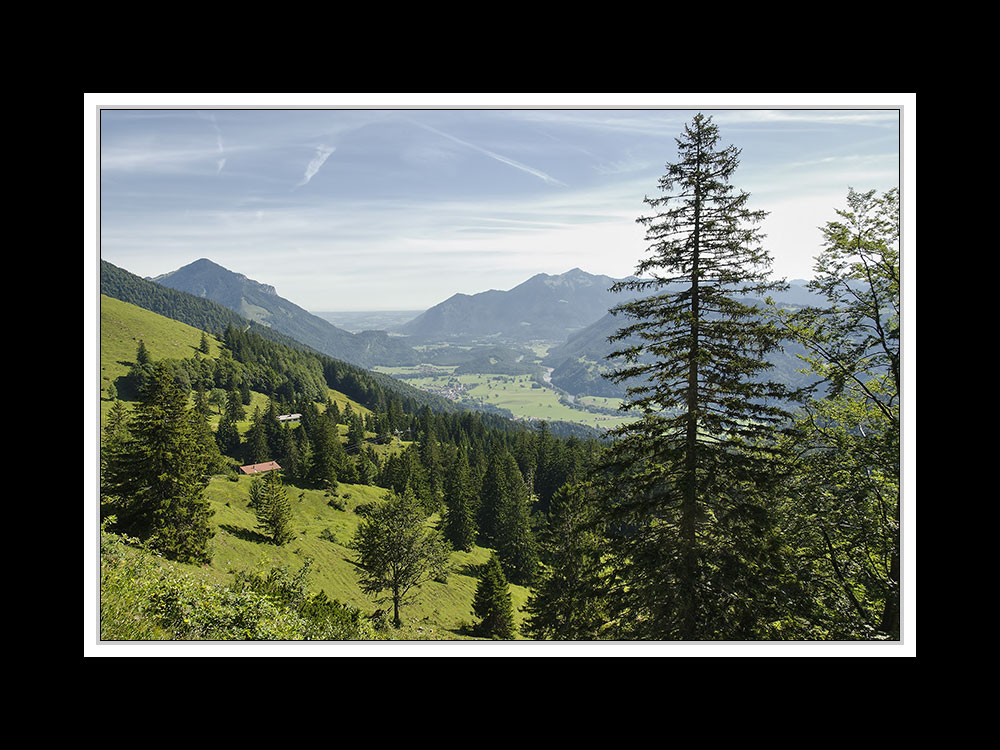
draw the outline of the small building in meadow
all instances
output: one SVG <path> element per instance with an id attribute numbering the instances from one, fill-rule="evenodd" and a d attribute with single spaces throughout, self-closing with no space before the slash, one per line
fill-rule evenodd
<path id="1" fill-rule="evenodd" d="M 241 465 L 240 470 L 243 474 L 252 475 L 264 473 L 275 470 L 280 470 L 281 468 L 276 461 L 271 461 L 267 462 L 242 466 Z"/>
<path id="2" fill-rule="evenodd" d="M 300 421 L 302 415 L 298 413 L 290 414 L 279 415 L 277 418 L 280 423 L 295 423 Z"/>

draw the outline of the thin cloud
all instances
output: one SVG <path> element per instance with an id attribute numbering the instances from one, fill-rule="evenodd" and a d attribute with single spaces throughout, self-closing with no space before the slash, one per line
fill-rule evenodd
<path id="1" fill-rule="evenodd" d="M 308 183 L 319 171 L 331 154 L 335 151 L 335 147 L 323 145 L 316 147 L 316 154 L 307 166 L 302 180 L 296 186 L 302 186 Z"/>
<path id="2" fill-rule="evenodd" d="M 550 184 L 554 184 L 566 187 L 566 184 L 542 171 L 531 167 L 477 145 L 461 139 L 422 123 L 414 122 L 416 125 L 447 139 L 483 154 L 493 159 L 530 174 Z"/>
<path id="3" fill-rule="evenodd" d="M 226 163 L 225 150 L 224 148 L 222 134 L 215 117 L 213 113 L 209 118 L 216 135 L 216 141 L 217 151 L 220 157 L 217 161 L 217 174 L 221 173 Z"/>

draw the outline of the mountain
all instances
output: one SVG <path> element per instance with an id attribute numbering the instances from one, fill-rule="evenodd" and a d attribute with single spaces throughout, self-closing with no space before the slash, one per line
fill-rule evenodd
<path id="1" fill-rule="evenodd" d="M 417 339 L 432 340 L 465 340 L 489 337 L 510 342 L 525 342 L 531 340 L 565 340 L 568 335 L 589 325 L 603 316 L 609 308 L 624 301 L 626 296 L 610 292 L 609 288 L 616 280 L 608 276 L 588 274 L 577 267 L 560 275 L 538 274 L 508 291 L 491 290 L 472 295 L 456 294 L 396 329 Z"/>
<path id="2" fill-rule="evenodd" d="M 641 342 L 635 339 L 609 343 L 608 338 L 631 322 L 628 318 L 607 313 L 589 326 L 570 335 L 564 343 L 549 350 L 541 364 L 551 369 L 550 380 L 553 385 L 574 395 L 622 397 L 627 384 L 616 384 L 601 375 L 613 369 L 606 359 L 611 352 Z M 773 368 L 767 376 L 774 380 L 790 386 L 799 387 L 816 380 L 797 371 L 805 365 L 797 356 L 805 352 L 796 345 L 787 342 L 784 351 L 770 353 L 767 358 Z M 775 301 L 782 305 L 793 307 L 822 304 L 822 300 L 807 289 L 805 281 L 793 280 L 785 291 L 774 294 Z"/>
<path id="3" fill-rule="evenodd" d="M 229 308 L 243 317 L 280 332 L 326 355 L 366 368 L 376 365 L 410 365 L 419 363 L 419 357 L 407 344 L 383 331 L 348 332 L 313 314 L 279 296 L 273 286 L 261 283 L 227 269 L 207 259 L 201 259 L 172 272 L 150 279 L 160 285 L 210 300 Z"/>
<path id="4" fill-rule="evenodd" d="M 100 290 L 101 294 L 221 337 L 229 326 L 240 332 L 253 334 L 289 352 L 277 354 L 269 370 L 283 362 L 295 361 L 298 352 L 316 359 L 328 385 L 369 408 L 383 408 L 390 398 L 398 398 L 409 414 L 426 405 L 436 412 L 449 413 L 456 410 L 455 404 L 445 398 L 420 390 L 401 380 L 336 359 L 271 328 L 242 317 L 224 305 L 155 283 L 102 260 L 100 264 Z"/>

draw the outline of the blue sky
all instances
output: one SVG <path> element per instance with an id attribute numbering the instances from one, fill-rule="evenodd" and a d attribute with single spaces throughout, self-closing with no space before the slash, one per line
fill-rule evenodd
<path id="1" fill-rule="evenodd" d="M 310 310 L 424 309 L 454 294 L 509 288 L 537 273 L 561 273 L 575 267 L 616 277 L 630 275 L 646 247 L 636 218 L 646 212 L 643 196 L 656 194 L 656 182 L 675 155 L 675 138 L 697 110 L 713 116 L 724 142 L 743 149 L 734 185 L 751 192 L 753 207 L 771 212 L 764 226 L 776 276 L 807 278 L 820 245 L 819 229 L 844 203 L 848 188 L 886 190 L 900 183 L 900 105 L 906 95 L 862 96 L 795 101 L 764 109 L 742 97 L 721 97 L 680 110 L 666 97 L 634 96 L 638 106 L 611 110 L 598 95 L 564 95 L 547 100 L 525 95 L 526 106 L 495 104 L 489 109 L 442 109 L 433 98 L 367 101 L 347 109 L 266 109 L 272 101 L 251 102 L 255 109 L 225 109 L 239 102 L 191 95 L 194 107 L 150 109 L 126 95 L 103 95 L 97 105 L 129 107 L 102 110 L 97 118 L 100 257 L 139 275 L 157 276 L 203 257 L 276 288 L 278 294 Z"/>

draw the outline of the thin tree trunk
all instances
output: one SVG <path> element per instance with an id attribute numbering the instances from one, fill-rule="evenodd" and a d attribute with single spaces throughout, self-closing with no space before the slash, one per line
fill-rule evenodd
<path id="1" fill-rule="evenodd" d="M 686 487 L 682 503 L 681 524 L 681 534 L 683 549 L 683 612 L 681 622 L 681 635 L 684 641 L 697 638 L 697 601 L 696 586 L 697 568 L 696 529 L 697 499 L 697 465 L 699 327 L 700 303 L 699 292 L 700 212 L 700 187 L 696 179 L 694 211 L 693 252 L 691 296 L 692 319 L 688 377 L 686 443 Z"/>
<path id="2" fill-rule="evenodd" d="M 394 627 L 398 629 L 402 626 L 399 610 L 399 602 L 400 598 L 399 594 L 398 587 L 393 587 L 393 599 L 394 621 Z"/>

